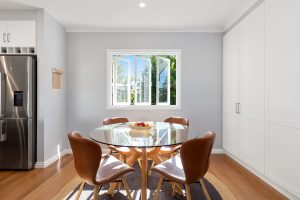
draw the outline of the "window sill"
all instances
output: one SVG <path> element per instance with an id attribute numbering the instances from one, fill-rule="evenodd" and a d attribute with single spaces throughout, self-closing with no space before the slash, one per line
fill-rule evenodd
<path id="1" fill-rule="evenodd" d="M 110 105 L 106 108 L 109 110 L 180 110 L 181 108 L 181 106 L 177 105 L 167 106 L 169 105 L 142 105 L 126 106 L 114 106 Z"/>

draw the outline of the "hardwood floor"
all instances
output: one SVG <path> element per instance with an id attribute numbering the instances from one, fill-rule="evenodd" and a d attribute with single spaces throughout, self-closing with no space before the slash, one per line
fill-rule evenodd
<path id="1" fill-rule="evenodd" d="M 36 169 L 29 171 L 0 171 L 0 199 L 7 200 L 13 200 L 26 199 L 30 200 L 41 199 L 50 199 L 56 195 L 60 190 L 62 188 L 76 176 L 72 155 L 63 156 L 60 161 L 56 162 L 47 168 L 45 169 Z M 288 199 L 262 181 L 226 155 L 212 155 L 209 171 L 211 173 L 224 183 L 234 194 L 239 199 L 246 200 L 273 199 L 271 200 Z"/>

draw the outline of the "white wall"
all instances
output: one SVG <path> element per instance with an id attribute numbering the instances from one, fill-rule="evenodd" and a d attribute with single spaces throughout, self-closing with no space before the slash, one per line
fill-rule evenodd
<path id="1" fill-rule="evenodd" d="M 222 140 L 221 108 L 222 96 L 221 86 L 222 50 L 222 33 L 67 33 L 67 52 L 68 74 L 67 78 L 68 96 L 68 131 L 77 130 L 87 136 L 90 131 L 99 125 L 105 117 L 121 116 L 125 116 L 132 120 L 162 120 L 167 117 L 173 115 L 188 117 L 190 120 L 191 137 L 213 130 L 217 133 L 215 148 L 221 148 Z M 167 111 L 115 111 L 107 110 L 106 81 L 106 49 L 182 49 L 182 62 L 181 69 L 182 73 L 181 102 L 181 110 Z"/>
<path id="2" fill-rule="evenodd" d="M 66 117 L 66 66 L 66 36 L 64 27 L 60 24 L 51 16 L 46 12 L 39 10 L 38 13 L 38 46 L 37 50 L 38 56 L 38 127 L 38 161 L 42 162 L 52 157 L 57 155 L 57 150 L 58 146 L 63 151 L 66 147 L 66 123 L 67 125 Z M 65 72 L 62 77 L 62 90 L 52 90 L 52 68 L 57 68 L 61 69 Z M 41 154 L 40 150 L 43 150 L 43 154 Z"/>

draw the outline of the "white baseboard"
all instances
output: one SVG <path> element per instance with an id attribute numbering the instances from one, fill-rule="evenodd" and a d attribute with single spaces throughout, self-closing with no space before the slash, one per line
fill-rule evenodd
<path id="1" fill-rule="evenodd" d="M 36 168 L 46 168 L 50 165 L 56 161 L 61 157 L 67 154 L 72 154 L 72 153 L 71 149 L 66 149 L 60 152 L 60 156 L 58 155 L 57 154 L 51 157 L 45 161 L 43 162 L 36 162 L 35 167 Z"/>
<path id="2" fill-rule="evenodd" d="M 47 167 L 59 159 L 59 156 L 56 154 L 45 161 L 43 162 L 36 162 L 35 167 L 36 168 L 45 168 Z M 60 152 L 60 157 L 61 157 L 67 154 L 72 154 L 72 150 L 70 149 L 66 149 Z M 212 152 L 212 154 L 223 154 L 226 152 L 222 149 L 213 149 Z"/>
<path id="3" fill-rule="evenodd" d="M 212 149 L 212 154 L 223 154 L 226 152 L 222 149 Z"/>
<path id="4" fill-rule="evenodd" d="M 289 199 L 298 199 L 295 195 L 290 192 L 277 184 L 273 181 L 250 166 L 235 156 L 223 149 L 224 153 L 237 162 L 252 173 L 266 183 L 285 196 Z"/>

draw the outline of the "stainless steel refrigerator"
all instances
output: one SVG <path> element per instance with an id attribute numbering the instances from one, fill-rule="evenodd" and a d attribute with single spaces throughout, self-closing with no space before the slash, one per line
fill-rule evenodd
<path id="1" fill-rule="evenodd" d="M 14 55 L 0 55 L 0 169 L 29 169 L 33 168 L 36 160 L 36 79 L 36 73 L 37 69 L 36 64 L 36 56 Z"/>

